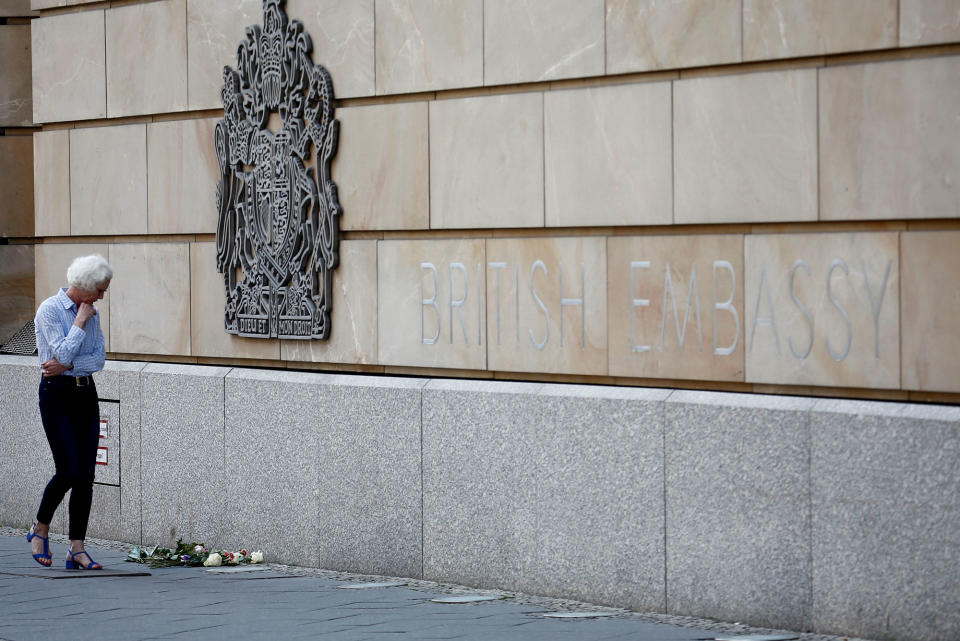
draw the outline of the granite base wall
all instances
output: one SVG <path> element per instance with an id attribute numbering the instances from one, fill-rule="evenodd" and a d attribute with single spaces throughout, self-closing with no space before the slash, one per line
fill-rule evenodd
<path id="1" fill-rule="evenodd" d="M 119 402 L 119 486 L 97 484 L 89 535 L 152 545 L 181 536 L 231 547 L 263 548 L 272 560 L 377 574 L 400 575 L 575 598 L 618 606 L 738 620 L 761 625 L 875 638 L 926 641 L 960 636 L 960 407 L 664 390 L 482 381 L 407 379 L 213 367 L 112 362 L 96 377 L 101 398 Z M 37 370 L 33 358 L 0 355 L 0 485 L 0 523 L 28 527 L 52 465 L 36 405 Z M 66 529 L 66 509 L 59 511 L 53 529 Z"/>

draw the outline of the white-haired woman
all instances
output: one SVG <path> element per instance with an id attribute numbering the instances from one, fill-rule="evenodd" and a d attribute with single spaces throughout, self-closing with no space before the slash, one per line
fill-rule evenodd
<path id="1" fill-rule="evenodd" d="M 99 401 L 91 374 L 102 369 L 105 361 L 105 345 L 95 302 L 103 298 L 113 276 L 112 269 L 101 255 L 77 257 L 67 270 L 68 287 L 42 302 L 35 317 L 35 329 L 42 376 L 39 388 L 39 405 L 43 427 L 53 455 L 56 471 L 44 490 L 35 523 L 27 535 L 35 560 L 48 567 L 53 563 L 49 545 L 49 524 L 68 490 L 72 490 L 69 505 L 69 530 L 70 546 L 66 562 L 67 569 L 102 569 L 83 548 L 90 511 L 99 434 Z"/>

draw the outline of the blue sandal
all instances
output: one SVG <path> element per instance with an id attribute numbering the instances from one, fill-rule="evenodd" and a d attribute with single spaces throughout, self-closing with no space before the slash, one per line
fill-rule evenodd
<path id="1" fill-rule="evenodd" d="M 95 570 L 101 570 L 103 569 L 102 565 L 92 559 L 85 549 L 75 554 L 69 551 L 66 561 L 66 569 Z M 89 562 L 87 566 L 83 566 L 77 559 L 79 557 L 84 555 L 88 558 Z"/>
<path id="2" fill-rule="evenodd" d="M 43 541 L 43 552 L 41 553 L 32 554 L 33 558 L 40 564 L 46 567 L 50 567 L 52 564 L 52 557 L 49 546 L 49 538 L 41 536 L 35 533 L 35 530 L 37 523 L 35 523 L 28 532 L 26 537 L 29 544 L 34 538 L 38 538 Z"/>

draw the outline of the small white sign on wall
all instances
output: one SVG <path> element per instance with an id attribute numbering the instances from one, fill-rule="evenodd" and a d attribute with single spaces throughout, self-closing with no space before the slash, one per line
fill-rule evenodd
<path id="1" fill-rule="evenodd" d="M 102 446 L 98 448 L 96 460 L 96 464 L 101 465 L 108 465 L 108 448 Z"/>
<path id="2" fill-rule="evenodd" d="M 99 423 L 99 438 L 105 438 L 109 433 L 108 422 L 108 418 L 101 417 Z"/>

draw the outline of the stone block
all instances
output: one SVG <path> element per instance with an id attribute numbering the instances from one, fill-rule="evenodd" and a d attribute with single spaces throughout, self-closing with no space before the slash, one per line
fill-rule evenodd
<path id="1" fill-rule="evenodd" d="M 231 358 L 280 359 L 280 341 L 240 337 L 225 331 L 225 285 L 223 276 L 216 270 L 216 242 L 190 243 L 190 353 L 196 356 L 205 356 Z"/>
<path id="2" fill-rule="evenodd" d="M 30 0 L 31 8 L 35 10 L 78 5 L 94 2 L 96 0 Z"/>
<path id="3" fill-rule="evenodd" d="M 34 296 L 35 258 L 33 245 L 0 245 L 0 346 L 8 340 L 29 321 L 34 318 L 36 308 Z"/>
<path id="4" fill-rule="evenodd" d="M 956 250 L 960 235 L 958 231 L 938 231 L 934 232 L 902 232 L 900 239 L 902 291 L 902 314 L 906 320 L 901 327 L 902 389 L 929 391 L 960 392 L 960 338 L 953 320 L 960 315 L 960 256 Z"/>
<path id="5" fill-rule="evenodd" d="M 335 95 L 339 98 L 370 96 L 375 94 L 374 17 L 374 0 L 287 0 L 286 11 L 289 18 L 300 20 L 312 38 L 314 63 L 323 65 L 330 72 L 333 82 Z"/>
<path id="6" fill-rule="evenodd" d="M 396 365 L 469 369 L 485 369 L 487 362 L 487 349 L 483 328 L 485 280 L 485 248 L 483 239 L 452 239 L 448 240 L 390 240 L 378 242 L 377 277 L 378 299 L 378 363 L 386 365 Z"/>
<path id="7" fill-rule="evenodd" d="M 349 240 L 340 242 L 340 263 L 333 277 L 333 308 L 331 318 L 331 333 L 328 340 L 281 340 L 281 360 L 298 361 L 377 364 L 378 351 L 377 288 L 377 242 L 372 240 Z"/>
<path id="8" fill-rule="evenodd" d="M 613 237 L 607 239 L 607 276 L 609 375 L 616 376 L 680 379 L 744 381 L 744 350 L 742 336 L 744 314 L 743 273 L 743 236 L 724 235 Z"/>
<path id="9" fill-rule="evenodd" d="M 110 118 L 153 113 L 182 111 L 187 109 L 187 23 L 186 0 L 162 0 L 157 2 L 112 7 L 106 11 L 106 48 L 107 110 Z"/>
<path id="10" fill-rule="evenodd" d="M 960 408 L 943 406 L 925 406 L 855 401 L 819 400 L 811 416 L 812 549 L 813 561 L 813 629 L 877 639 L 906 638 L 922 641 L 955 638 L 960 630 L 960 566 L 955 552 L 960 546 L 960 474 L 957 464 L 960 435 Z"/>
<path id="11" fill-rule="evenodd" d="M 378 95 L 420 92 L 483 85 L 483 0 L 463 0 L 451 3 L 445 0 L 375 0 L 375 67 L 376 91 Z"/>
<path id="12" fill-rule="evenodd" d="M 404 576 L 421 576 L 420 381 L 239 369 L 226 378 L 226 439 L 227 481 L 232 496 L 243 497 L 235 504 L 228 500 L 230 530 L 239 543 L 276 550 L 274 559 L 313 563 L 325 568 Z M 263 426 L 270 425 L 268 441 Z"/>
<path id="13" fill-rule="evenodd" d="M 12 135 L 0 137 L 0 194 L 4 194 L 0 202 L 0 237 L 32 237 L 34 228 L 34 191 L 32 170 L 33 166 L 33 144 L 30 136 Z"/>
<path id="14" fill-rule="evenodd" d="M 657 2 L 653 0 L 606 0 L 606 73 L 610 74 L 735 63 L 741 61 L 741 0 L 717 0 L 707 3 L 696 0 L 672 0 L 668 2 Z"/>
<path id="15" fill-rule="evenodd" d="M 744 61 L 820 55 L 851 51 L 892 48 L 897 47 L 897 0 L 749 0 L 745 0 L 743 7 L 743 57 Z"/>
<path id="16" fill-rule="evenodd" d="M 674 83 L 674 191 L 676 224 L 746 222 L 812 221 L 817 219 L 817 72 L 811 68 L 681 80 Z"/>
<path id="17" fill-rule="evenodd" d="M 811 623 L 811 596 L 809 472 L 810 438 L 809 411 L 813 404 L 809 399 L 686 391 L 675 391 L 665 404 L 665 422 L 667 611 L 787 629 L 808 629 Z"/>
<path id="18" fill-rule="evenodd" d="M 39 237 L 46 236 L 69 236 L 71 232 L 70 193 L 70 135 L 68 130 L 38 131 L 33 133 L 33 170 L 35 235 Z"/>
<path id="19" fill-rule="evenodd" d="M 955 144 L 956 125 L 960 114 L 960 55 L 933 58 L 833 67 L 820 70 L 819 92 L 820 114 L 820 219 L 827 220 L 941 218 L 956 217 L 960 208 L 960 146 Z"/>
<path id="20" fill-rule="evenodd" d="M 38 123 L 58 121 L 106 118 L 106 85 L 104 13 L 101 9 L 39 18 L 31 22 L 33 122 Z M 133 60 L 140 60 L 141 56 L 137 55 Z"/>
<path id="21" fill-rule="evenodd" d="M 894 233 L 813 234 L 749 235 L 745 237 L 744 258 L 746 382 L 763 383 L 896 389 L 900 383 L 900 296 L 898 234 Z"/>
<path id="22" fill-rule="evenodd" d="M 0 355 L 0 387 L 3 391 L 4 400 L 0 405 L 0 438 L 4 444 L 3 451 L 4 464 L 0 466 L 0 485 L 5 489 L 0 494 L 0 520 L 6 525 L 27 528 L 34 522 L 44 488 L 55 471 L 53 460 L 43 429 L 38 406 L 39 364 L 36 356 Z"/>
<path id="23" fill-rule="evenodd" d="M 543 96 L 537 92 L 430 102 L 430 225 L 432 229 L 473 228 L 542 227 L 544 223 L 543 118 Z"/>
<path id="24" fill-rule="evenodd" d="M 75 129 L 70 130 L 70 187 L 71 231 L 72 235 L 109 235 L 144 234 L 148 231 L 147 208 L 147 171 L 146 124 L 135 124 L 122 126 Z"/>
<path id="25" fill-rule="evenodd" d="M 587 89 L 547 92 L 544 96 L 545 219 L 546 226 L 668 225 L 673 223 L 671 107 L 671 85 L 667 83 L 644 83 Z"/>
<path id="26" fill-rule="evenodd" d="M 607 375 L 607 363 L 606 240 L 601 237 L 490 239 L 486 241 L 487 273 L 486 319 L 487 367 L 491 370 Z"/>
<path id="27" fill-rule="evenodd" d="M 31 8 L 30 9 L 31 0 L 8 0 L 1 5 L 0 6 L 0 16 L 7 17 L 25 17 L 35 15 Z"/>
<path id="28" fill-rule="evenodd" d="M 93 500 L 87 530 L 87 537 L 104 539 L 113 541 L 121 539 L 120 532 L 120 514 L 121 490 L 118 486 L 95 483 L 93 490 Z M 65 498 L 61 511 L 66 514 L 69 499 Z M 54 558 L 54 564 L 59 560 Z"/>
<path id="29" fill-rule="evenodd" d="M 340 145 L 332 169 L 332 176 L 337 185 L 343 212 L 340 225 L 342 230 L 388 230 L 429 228 L 430 203 L 429 196 L 428 105 L 424 102 L 341 108 L 335 114 L 340 122 Z"/>
<path id="30" fill-rule="evenodd" d="M 960 8 L 954 0 L 900 0 L 899 29 L 899 45 L 904 47 L 944 43 L 960 41 Z"/>
<path id="31" fill-rule="evenodd" d="M 223 83 L 222 72 L 224 65 L 237 69 L 236 55 L 239 44 L 244 40 L 246 27 L 255 24 L 262 25 L 262 0 L 187 0 L 187 84 L 189 110 L 222 108 L 220 93 Z"/>
<path id="32" fill-rule="evenodd" d="M 142 387 L 141 380 L 141 372 L 147 363 L 112 361 L 108 361 L 104 371 L 116 370 L 118 375 L 119 398 L 120 402 L 121 440 L 120 444 L 121 506 L 118 536 L 120 540 L 136 543 L 144 543 L 142 528 L 142 508 L 143 502 L 141 457 L 142 459 L 141 418 Z"/>
<path id="33" fill-rule="evenodd" d="M 604 0 L 529 0 L 522 2 L 507 0 L 485 0 L 483 10 L 484 32 L 484 85 L 495 85 L 542 81 L 589 76 L 602 76 L 604 72 Z"/>
<path id="34" fill-rule="evenodd" d="M 149 234 L 216 233 L 218 218 L 216 194 L 220 173 L 214 142 L 214 128 L 217 118 L 151 123 L 147 125 L 148 185 L 147 223 Z"/>
<path id="35" fill-rule="evenodd" d="M 109 259 L 109 246 L 105 244 L 40 244 L 34 246 L 35 260 L 35 280 L 34 299 L 36 308 L 46 299 L 57 294 L 60 288 L 68 287 L 66 276 L 67 269 L 75 258 L 92 254 L 99 254 Z M 110 332 L 110 302 L 113 282 L 106 292 L 103 299 L 94 304 L 100 319 L 101 330 L 104 335 L 106 351 L 111 351 Z"/>
<path id="36" fill-rule="evenodd" d="M 141 371 L 141 458 L 143 539 L 146 544 L 171 545 L 179 538 L 189 541 L 202 541 L 212 545 L 226 537 L 225 523 L 228 493 L 232 501 L 239 498 L 226 483 L 224 407 L 224 380 L 229 368 L 162 364 L 152 363 Z"/>
<path id="37" fill-rule="evenodd" d="M 190 253 L 188 243 L 112 244 L 109 257 L 115 275 L 111 285 L 110 311 L 111 315 L 111 351 L 123 353 L 191 355 L 190 302 Z"/>
<path id="38" fill-rule="evenodd" d="M 515 383 L 440 380 L 430 382 L 423 392 L 424 578 L 571 597 L 638 609 L 664 609 L 662 402 L 669 392 L 662 390 L 621 389 Z"/>
<path id="39" fill-rule="evenodd" d="M 0 127 L 19 127 L 32 125 L 32 105 L 31 40 L 30 25 L 0 25 L 0 58 L 5 62 L 0 69 Z"/>
<path id="40" fill-rule="evenodd" d="M 121 484 L 121 463 L 122 453 L 120 449 L 121 438 L 120 407 L 118 402 L 100 401 L 101 434 L 98 447 L 105 450 L 99 456 L 95 471 L 95 482 L 99 484 L 115 486 L 119 488 Z M 120 516 L 118 512 L 111 527 L 119 528 Z M 119 511 L 119 493 L 117 497 L 118 502 L 117 507 Z M 98 397 L 100 397 L 100 392 L 98 388 Z"/>

